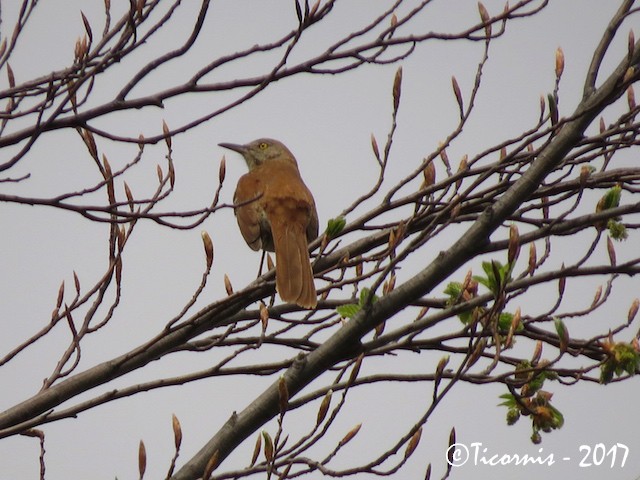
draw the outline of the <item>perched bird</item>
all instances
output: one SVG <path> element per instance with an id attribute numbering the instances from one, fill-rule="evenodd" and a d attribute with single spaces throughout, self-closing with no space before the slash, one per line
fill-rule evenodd
<path id="1" fill-rule="evenodd" d="M 314 198 L 300 176 L 296 159 L 286 146 L 277 140 L 263 138 L 244 145 L 220 142 L 219 146 L 241 153 L 250 171 L 239 179 L 234 196 L 235 214 L 241 232 L 248 245 L 254 250 L 275 251 L 276 263 L 276 289 L 284 302 L 293 302 L 304 308 L 314 308 L 317 304 L 317 297 L 307 244 L 318 236 L 318 218 Z"/>

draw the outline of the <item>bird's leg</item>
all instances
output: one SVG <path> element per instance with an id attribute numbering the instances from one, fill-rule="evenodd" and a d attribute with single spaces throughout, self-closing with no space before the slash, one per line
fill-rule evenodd
<path id="1" fill-rule="evenodd" d="M 259 278 L 262 274 L 262 270 L 267 253 L 264 249 L 262 252 L 260 264 L 259 269 L 258 276 Z M 275 292 L 270 298 L 269 307 L 273 306 L 275 302 Z"/>
<path id="2" fill-rule="evenodd" d="M 262 253 L 259 267 L 259 271 L 257 276 L 260 277 L 262 274 L 262 270 L 264 263 L 264 262 L 266 255 L 266 251 L 262 249 Z"/>

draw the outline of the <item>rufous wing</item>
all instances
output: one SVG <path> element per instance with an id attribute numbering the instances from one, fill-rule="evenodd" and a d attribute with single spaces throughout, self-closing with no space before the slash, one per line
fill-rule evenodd
<path id="1" fill-rule="evenodd" d="M 234 196 L 234 204 L 239 205 L 235 209 L 236 219 L 243 238 L 253 251 L 257 251 L 267 247 L 262 242 L 264 235 L 261 229 L 265 223 L 265 214 L 260 202 L 260 196 L 263 192 L 261 182 L 255 176 L 250 173 L 244 175 L 239 179 Z"/>

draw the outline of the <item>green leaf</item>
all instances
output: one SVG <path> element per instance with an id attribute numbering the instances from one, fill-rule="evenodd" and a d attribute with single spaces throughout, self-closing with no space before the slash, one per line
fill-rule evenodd
<path id="1" fill-rule="evenodd" d="M 500 262 L 496 260 L 482 262 L 482 268 L 485 273 L 486 277 L 478 276 L 473 277 L 477 282 L 483 285 L 491 291 L 495 296 L 499 293 L 504 285 L 506 285 L 511 279 L 511 274 L 513 265 L 509 264 L 504 265 Z"/>
<path id="2" fill-rule="evenodd" d="M 492 266 L 493 261 L 489 262 L 488 261 L 484 261 L 483 263 L 482 261 L 482 268 L 486 275 L 488 279 L 494 278 L 494 274 L 493 276 L 494 271 L 493 264 Z"/>
<path id="3" fill-rule="evenodd" d="M 361 306 L 357 304 L 347 304 L 336 307 L 336 310 L 341 317 L 349 319 L 353 318 L 361 309 Z"/>
<path id="4" fill-rule="evenodd" d="M 506 416 L 507 424 L 509 425 L 513 425 L 519 420 L 521 415 L 519 409 L 515 408 L 510 408 L 507 413 L 507 418 Z"/>
<path id="5" fill-rule="evenodd" d="M 519 406 L 514 396 L 510 393 L 506 393 L 501 395 L 498 397 L 505 400 L 505 401 L 501 403 L 498 404 L 498 406 L 505 406 L 510 408 Z"/>
<path id="6" fill-rule="evenodd" d="M 558 117 L 559 117 L 557 105 L 555 97 L 552 94 L 548 94 L 547 97 L 550 114 L 550 118 L 551 122 L 552 125 L 556 125 L 558 122 Z"/>
<path id="7" fill-rule="evenodd" d="M 472 316 L 472 310 L 468 310 L 458 314 L 458 317 L 462 323 L 466 325 L 470 323 Z"/>
<path id="8" fill-rule="evenodd" d="M 621 195 L 621 188 L 618 184 L 607 191 L 603 197 L 602 202 L 601 210 L 605 210 L 617 207 L 619 206 Z"/>
<path id="9" fill-rule="evenodd" d="M 366 301 L 370 294 L 370 289 L 365 287 L 361 290 L 359 302 L 359 306 L 362 307 L 364 306 Z M 378 296 L 374 294 L 371 300 L 372 304 L 376 302 L 378 300 Z"/>
<path id="10" fill-rule="evenodd" d="M 507 331 L 510 329 L 513 318 L 513 314 L 506 312 L 502 312 L 499 316 L 498 322 L 498 326 L 501 331 Z M 519 331 L 522 329 L 522 325 L 519 325 L 517 330 L 515 331 Z"/>
<path id="11" fill-rule="evenodd" d="M 346 220 L 344 216 L 340 216 L 335 218 L 329 219 L 327 223 L 326 233 L 327 237 L 332 238 L 336 236 L 343 230 L 346 225 Z"/>
<path id="12" fill-rule="evenodd" d="M 363 288 L 360 293 L 359 302 L 358 304 L 348 304 L 342 305 L 337 307 L 336 310 L 340 316 L 344 318 L 349 319 L 353 318 L 364 306 L 367 299 L 370 293 L 370 288 Z M 373 295 L 372 303 L 375 303 L 378 299 L 377 295 Z"/>
<path id="13" fill-rule="evenodd" d="M 462 291 L 462 283 L 458 282 L 450 282 L 445 289 L 444 292 L 449 297 L 447 300 L 447 305 L 451 306 L 455 305 L 457 301 L 461 299 Z M 458 317 L 461 321 L 465 325 L 469 323 L 471 319 L 472 310 L 470 309 L 458 314 Z"/>
<path id="14" fill-rule="evenodd" d="M 550 410 L 551 409 L 553 416 L 553 428 L 561 428 L 564 424 L 564 419 L 563 415 L 559 410 L 554 407 L 550 405 L 549 406 Z"/>
<path id="15" fill-rule="evenodd" d="M 494 292 L 495 288 L 495 286 L 491 280 L 485 277 L 479 276 L 474 275 L 472 278 L 480 284 L 482 285 L 492 292 Z"/>
<path id="16" fill-rule="evenodd" d="M 449 296 L 449 300 L 448 304 L 452 306 L 459 297 L 462 293 L 462 283 L 458 282 L 450 282 L 444 290 L 444 293 Z"/>
<path id="17" fill-rule="evenodd" d="M 568 346 L 569 338 L 569 334 L 568 330 L 566 326 L 562 320 L 557 317 L 554 321 L 555 328 L 559 338 L 559 347 L 561 352 L 565 352 Z"/>

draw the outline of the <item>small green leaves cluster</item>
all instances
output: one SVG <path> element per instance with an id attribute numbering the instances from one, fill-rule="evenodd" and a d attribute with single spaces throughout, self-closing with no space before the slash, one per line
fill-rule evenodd
<path id="1" fill-rule="evenodd" d="M 607 223 L 607 228 L 611 237 L 615 240 L 620 241 L 628 239 L 628 234 L 625 226 L 617 219 L 610 219 Z"/>
<path id="2" fill-rule="evenodd" d="M 606 223 L 602 222 L 595 223 L 598 230 L 602 230 L 606 227 L 609 231 L 609 235 L 615 240 L 621 241 L 627 239 L 628 235 L 626 228 L 621 222 L 621 217 L 610 218 Z M 607 191 L 598 202 L 596 209 L 597 213 L 618 207 L 620 203 L 621 193 L 622 189 L 618 184 Z"/>
<path id="3" fill-rule="evenodd" d="M 452 306 L 462 301 L 467 301 L 477 295 L 477 284 L 481 284 L 493 293 L 494 297 L 498 297 L 505 286 L 511 279 L 511 274 L 513 267 L 511 264 L 503 265 L 498 261 L 494 261 L 481 263 L 485 276 L 472 276 L 473 282 L 467 282 L 467 287 L 463 284 L 459 282 L 450 282 L 443 292 L 448 296 L 447 305 Z M 487 311 L 484 307 L 479 307 L 459 313 L 458 317 L 465 326 L 470 323 L 473 318 L 477 318 Z M 500 331 L 508 331 L 512 324 L 514 317 L 513 313 L 505 312 L 500 312 L 497 318 L 497 324 Z M 523 327 L 519 324 L 515 331 L 520 331 Z"/>
<path id="4" fill-rule="evenodd" d="M 337 307 L 336 310 L 341 316 L 346 319 L 350 319 L 354 317 L 365 305 L 370 294 L 370 289 L 366 288 L 363 288 L 360 293 L 359 301 L 357 304 L 353 303 L 342 305 Z M 371 304 L 375 303 L 379 298 L 374 294 L 371 299 Z"/>
<path id="5" fill-rule="evenodd" d="M 629 343 L 621 342 L 614 343 L 609 340 L 602 345 L 607 353 L 607 358 L 601 366 L 601 370 L 600 383 L 607 384 L 613 380 L 614 376 L 619 377 L 624 374 L 633 375 L 640 369 L 640 353 L 634 345 Z"/>
<path id="6" fill-rule="evenodd" d="M 502 265 L 500 261 L 493 260 L 490 262 L 482 262 L 482 268 L 486 276 L 475 276 L 473 277 L 478 283 L 483 285 L 487 288 L 497 297 L 511 279 L 511 275 L 513 268 L 513 264 L 506 263 L 508 264 Z"/>
<path id="7" fill-rule="evenodd" d="M 512 393 L 507 393 L 499 396 L 504 401 L 498 405 L 508 407 L 506 418 L 508 425 L 513 425 L 523 416 L 531 417 L 532 427 L 531 441 L 538 445 L 541 441 L 541 432 L 547 433 L 562 427 L 564 423 L 564 418 L 561 412 L 551 404 L 552 393 L 541 389 L 547 379 L 555 380 L 556 374 L 548 371 L 535 369 L 529 361 L 523 361 L 516 367 L 516 379 L 525 382 L 517 396 Z"/>

